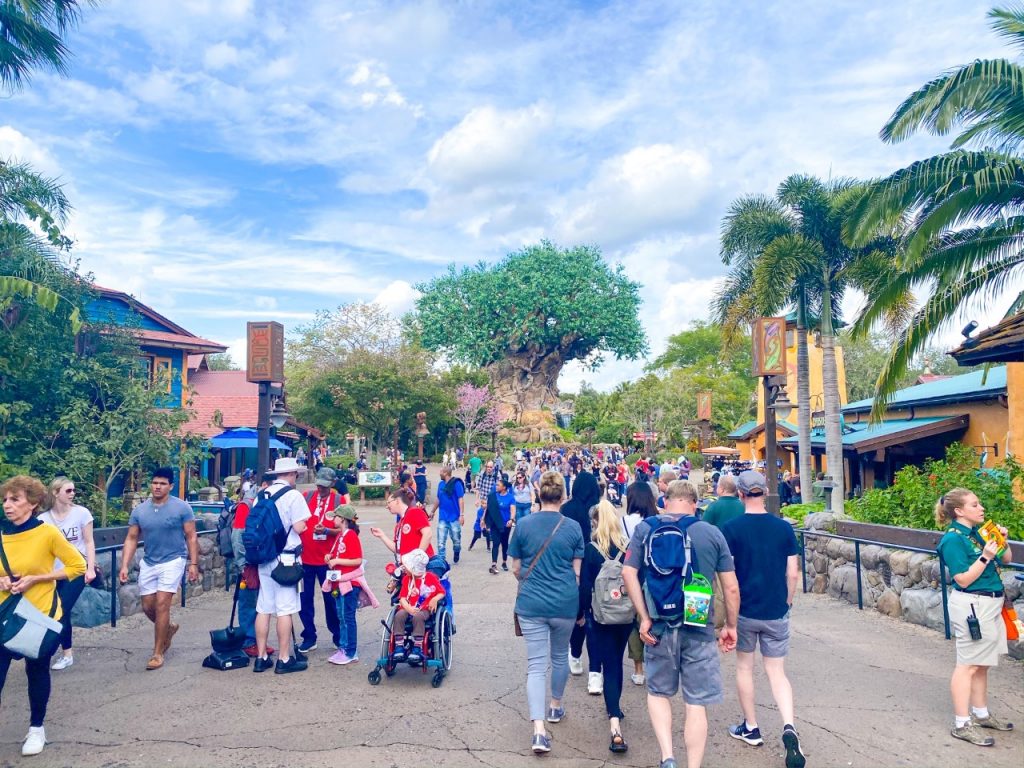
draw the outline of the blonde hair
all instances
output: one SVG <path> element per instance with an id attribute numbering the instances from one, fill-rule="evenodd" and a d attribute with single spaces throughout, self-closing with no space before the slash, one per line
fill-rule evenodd
<path id="1" fill-rule="evenodd" d="M 947 525 L 956 520 L 956 509 L 964 507 L 968 497 L 974 495 L 974 492 L 968 489 L 958 487 L 952 489 L 939 499 L 934 508 L 934 515 L 937 526 L 942 527 Z"/>
<path id="2" fill-rule="evenodd" d="M 559 472 L 549 471 L 542 474 L 539 483 L 539 497 L 542 504 L 555 504 L 559 503 L 564 499 L 565 493 L 565 480 Z"/>
<path id="3" fill-rule="evenodd" d="M 678 479 L 677 473 L 673 470 L 665 470 L 660 473 L 658 480 L 666 485 Z"/>
<path id="4" fill-rule="evenodd" d="M 694 484 L 687 480 L 673 480 L 668 486 L 665 492 L 665 499 L 683 499 L 688 500 L 695 504 L 699 501 L 699 494 Z"/>
<path id="5" fill-rule="evenodd" d="M 598 504 L 591 508 L 592 532 L 592 541 L 598 550 L 606 557 L 610 556 L 611 545 L 614 545 L 620 552 L 624 551 L 628 544 L 620 519 L 613 506 L 607 499 L 602 499 Z"/>

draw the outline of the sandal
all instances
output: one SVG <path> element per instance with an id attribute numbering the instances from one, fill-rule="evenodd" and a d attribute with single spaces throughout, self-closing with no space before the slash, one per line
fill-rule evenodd
<path id="1" fill-rule="evenodd" d="M 616 731 L 611 734 L 611 738 L 609 746 L 610 751 L 614 753 L 624 753 L 628 751 L 628 746 L 625 742 L 620 732 Z"/>
<path id="2" fill-rule="evenodd" d="M 494 575 L 497 575 L 498 572 L 496 564 L 492 564 L 488 572 Z"/>
<path id="3" fill-rule="evenodd" d="M 146 670 L 150 671 L 155 670 L 160 668 L 164 665 L 164 661 L 163 656 L 158 654 L 154 654 L 148 661 L 146 666 Z"/>

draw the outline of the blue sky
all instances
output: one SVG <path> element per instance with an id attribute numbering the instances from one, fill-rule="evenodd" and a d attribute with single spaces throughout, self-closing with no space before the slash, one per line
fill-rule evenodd
<path id="1" fill-rule="evenodd" d="M 770 192 L 790 173 L 863 177 L 881 175 L 946 147 L 939 139 L 919 138 L 892 147 L 881 143 L 876 132 L 904 97 L 939 72 L 979 57 L 1013 56 L 987 28 L 988 3 L 963 0 L 752 2 L 593 2 L 457 0 L 418 3 L 266 0 L 105 0 L 70 37 L 71 77 L 37 75 L 28 89 L 0 102 L 0 157 L 17 157 L 62 180 L 76 209 L 69 229 L 81 267 L 103 285 L 130 292 L 195 333 L 230 345 L 236 361 L 243 362 L 245 320 L 276 319 L 293 329 L 321 309 L 352 301 L 379 301 L 398 313 L 412 306 L 415 285 L 454 264 L 488 261 L 546 237 L 561 245 L 594 244 L 644 286 L 642 318 L 655 356 L 669 335 L 704 316 L 722 267 L 717 253 L 719 222 L 730 202 L 742 194 Z M 594 374 L 567 367 L 561 388 L 574 391 L 583 377 L 603 390 L 638 373 L 643 364 L 610 362 Z"/>

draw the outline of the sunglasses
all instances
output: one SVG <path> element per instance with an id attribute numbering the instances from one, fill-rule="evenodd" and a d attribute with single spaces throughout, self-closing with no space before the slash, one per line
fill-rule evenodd
<path id="1" fill-rule="evenodd" d="M 68 488 L 70 489 L 64 489 L 64 493 L 74 494 L 77 491 L 73 488 Z"/>

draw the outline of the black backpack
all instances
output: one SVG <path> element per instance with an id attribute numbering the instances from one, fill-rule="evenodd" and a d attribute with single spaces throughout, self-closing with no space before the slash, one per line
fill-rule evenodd
<path id="1" fill-rule="evenodd" d="M 237 505 L 233 504 L 229 499 L 225 499 L 223 508 L 218 517 L 217 524 L 217 538 L 219 554 L 223 557 L 230 558 L 234 555 L 231 538 Z"/>

